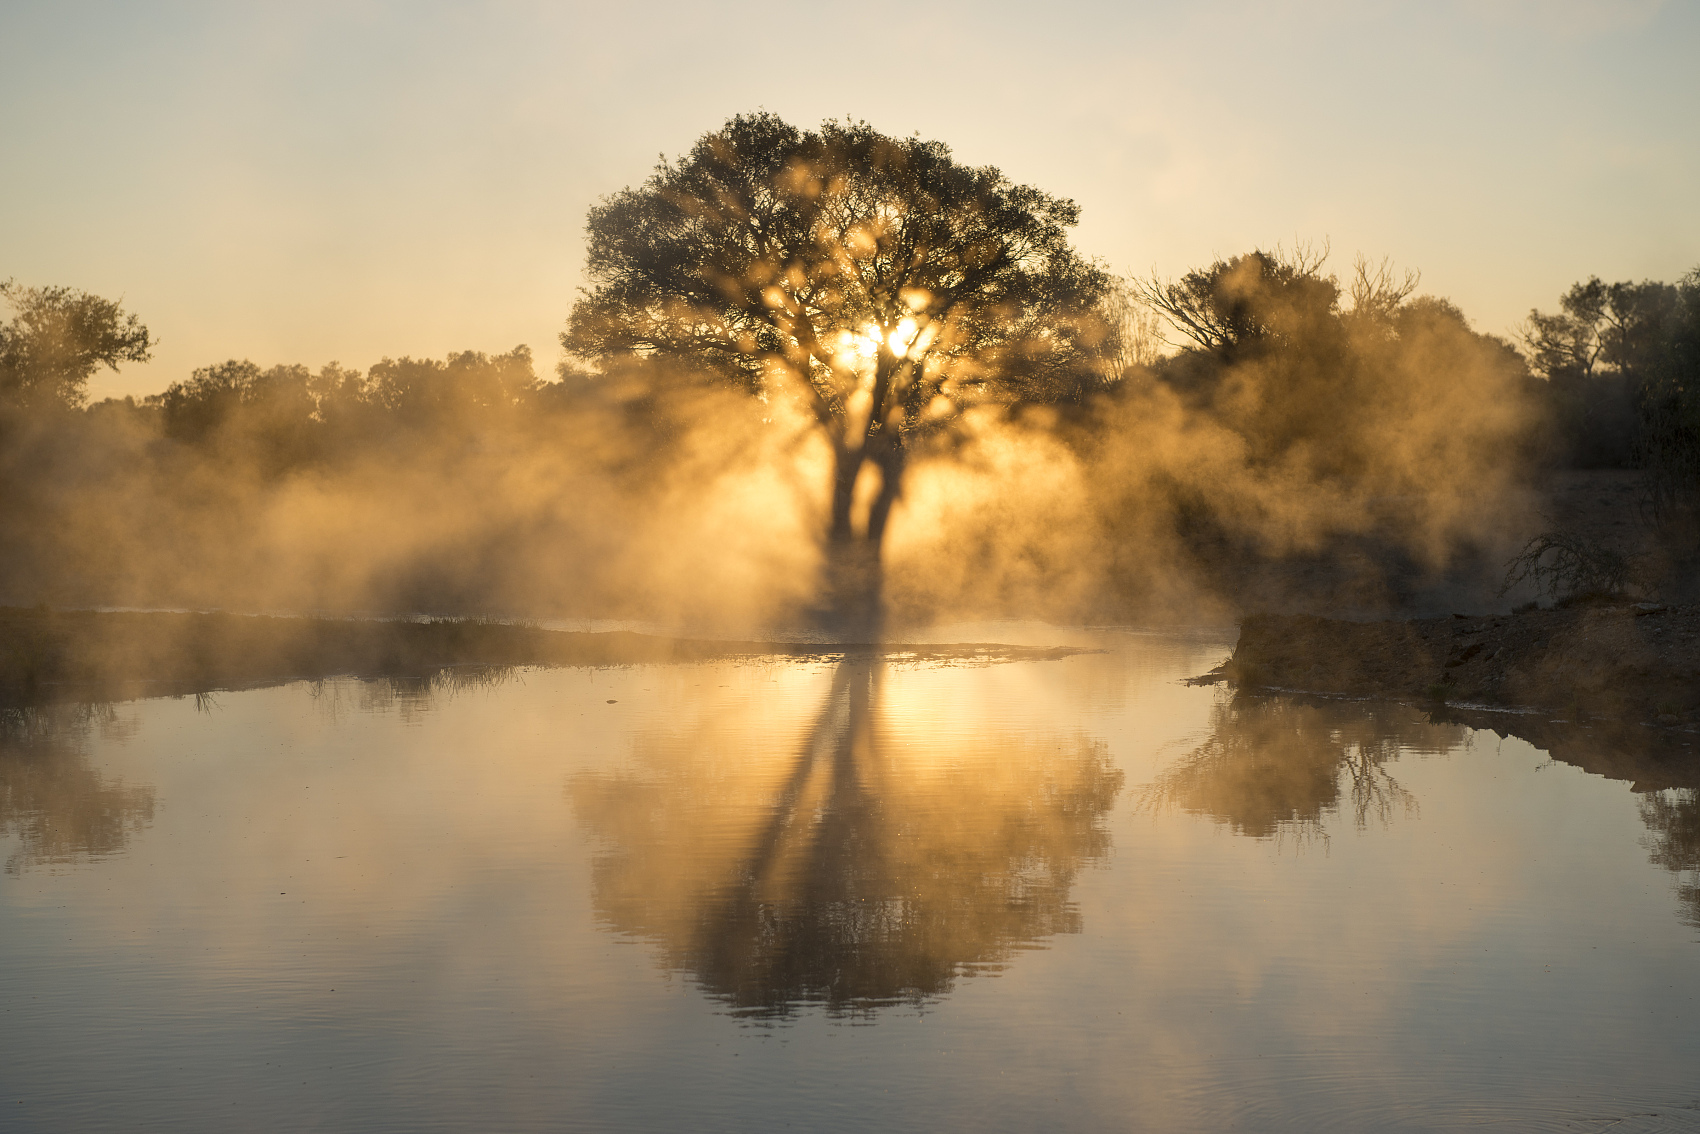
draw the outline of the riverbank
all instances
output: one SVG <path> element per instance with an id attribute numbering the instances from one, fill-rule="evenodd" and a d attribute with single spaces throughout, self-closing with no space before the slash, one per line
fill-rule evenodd
<path id="1" fill-rule="evenodd" d="M 263 616 L 222 613 L 127 612 L 0 608 L 0 705 L 71 699 L 114 700 L 153 695 L 203 692 L 334 676 L 423 677 L 447 668 L 473 666 L 611 666 L 687 662 L 739 656 L 818 657 L 825 660 L 858 653 L 897 659 L 986 662 L 1072 653 L 989 645 L 886 646 L 682 639 L 622 631 L 590 632 L 555 631 L 519 623 L 458 619 L 415 621 Z"/>
<path id="2" fill-rule="evenodd" d="M 1244 619 L 1236 651 L 1218 673 L 1246 689 L 1265 689 L 1499 708 L 1528 708 L 1572 722 L 1598 720 L 1688 728 L 1700 727 L 1700 607 L 1641 603 L 1619 603 L 1527 610 L 1507 615 L 1356 622 L 1302 615 L 1254 615 Z"/>

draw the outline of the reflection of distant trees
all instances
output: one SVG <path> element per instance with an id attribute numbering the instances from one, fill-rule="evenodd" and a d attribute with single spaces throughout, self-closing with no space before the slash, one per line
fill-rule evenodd
<path id="1" fill-rule="evenodd" d="M 1324 816 L 1348 811 L 1359 828 L 1373 819 L 1386 824 L 1397 812 L 1414 810 L 1417 802 L 1385 766 L 1403 751 L 1443 752 L 1463 743 L 1469 730 L 1460 725 L 1430 723 L 1422 713 L 1404 707 L 1308 703 L 1280 697 L 1236 697 L 1215 706 L 1209 738 L 1147 787 L 1144 801 L 1150 806 L 1172 806 L 1225 823 L 1238 834 L 1264 839 L 1289 831 L 1299 833 L 1320 832 Z"/>
<path id="2" fill-rule="evenodd" d="M 473 690 L 490 690 L 521 679 L 517 667 L 500 665 L 463 665 L 436 668 L 418 676 L 385 675 L 341 681 L 318 680 L 310 684 L 311 696 L 320 710 L 335 720 L 348 711 L 388 713 L 395 712 L 404 722 L 413 723 L 445 701 Z"/>
<path id="3" fill-rule="evenodd" d="M 1651 862 L 1670 871 L 1677 876 L 1677 893 L 1682 906 L 1682 921 L 1700 929 L 1700 789 L 1685 788 L 1647 794 L 1640 802 L 1641 817 L 1650 831 L 1649 845 Z"/>
<path id="4" fill-rule="evenodd" d="M 16 874 L 31 866 L 72 862 L 122 851 L 131 836 L 151 823 L 155 796 L 151 787 L 131 787 L 105 777 L 89 765 L 84 742 L 91 728 L 122 734 L 123 725 L 111 705 L 0 709 L 0 834 L 17 838 L 18 845 L 6 862 L 6 872 Z"/>
<path id="5" fill-rule="evenodd" d="M 944 994 L 958 975 L 1004 962 L 1011 953 L 1053 934 L 1079 931 L 1081 919 L 1068 894 L 1080 867 L 1107 854 L 1110 836 L 1102 823 L 1123 781 L 1101 743 L 1037 741 L 991 734 L 896 740 L 881 711 L 881 665 L 871 661 L 845 661 L 838 667 L 829 695 L 797 747 L 779 761 L 765 761 L 734 741 L 724 747 L 711 735 L 678 752 L 651 751 L 642 773 L 579 778 L 570 788 L 581 818 L 608 846 L 594 867 L 594 906 L 607 927 L 656 942 L 668 966 L 692 973 L 707 992 L 749 1015 L 784 1015 L 809 1002 L 836 1012 L 862 1012 Z"/>

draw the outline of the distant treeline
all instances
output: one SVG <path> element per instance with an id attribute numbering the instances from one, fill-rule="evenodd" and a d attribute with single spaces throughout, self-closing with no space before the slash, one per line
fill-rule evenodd
<path id="1" fill-rule="evenodd" d="M 1182 332 L 1185 350 L 1151 363 L 1158 378 L 1216 405 L 1230 377 L 1248 361 L 1261 360 L 1281 371 L 1281 393 L 1261 405 L 1274 416 L 1305 421 L 1318 436 L 1330 436 L 1332 415 L 1314 399 L 1400 399 L 1401 367 L 1413 364 L 1455 370 L 1467 355 L 1475 365 L 1491 365 L 1496 381 L 1474 392 L 1479 403 L 1508 398 L 1535 408 L 1524 435 L 1535 468 L 1662 468 L 1700 427 L 1700 267 L 1675 284 L 1650 281 L 1606 284 L 1596 277 L 1574 285 L 1560 298 L 1558 314 L 1533 309 L 1515 341 L 1470 331 L 1466 316 L 1448 300 L 1415 296 L 1416 274 L 1398 277 L 1385 265 L 1357 264 L 1345 297 L 1336 279 L 1321 272 L 1320 257 L 1304 250 L 1287 257 L 1256 253 L 1219 262 L 1172 282 L 1153 280 L 1133 283 L 1134 298 Z M 1421 344 L 1442 352 L 1429 358 Z M 1269 427 L 1251 424 L 1252 436 Z"/>
<path id="2" fill-rule="evenodd" d="M 1700 271 L 1698 267 L 1677 283 L 1623 281 L 1607 285 L 1596 276 L 1572 286 L 1560 299 L 1558 313 L 1531 312 L 1523 338 L 1533 372 L 1544 378 L 1567 460 L 1586 467 L 1634 466 L 1649 471 L 1656 509 L 1691 506 L 1693 494 L 1700 488 Z"/>
<path id="3" fill-rule="evenodd" d="M 1554 315 L 1532 310 L 1518 342 L 1471 330 L 1467 317 L 1447 300 L 1412 295 L 1416 278 L 1360 264 L 1346 287 L 1322 271 L 1318 256 L 1254 253 L 1221 261 L 1173 281 L 1132 281 L 1104 306 L 1115 332 L 1100 354 L 1097 369 L 1056 391 L 1061 402 L 1081 406 L 1149 380 L 1163 383 L 1243 436 L 1260 460 L 1308 443 L 1328 451 L 1320 465 L 1344 474 L 1365 466 L 1365 454 L 1350 451 L 1368 417 L 1422 414 L 1438 377 L 1414 370 L 1469 371 L 1477 413 L 1513 411 L 1527 423 L 1520 441 L 1533 468 L 1663 468 L 1688 447 L 1687 436 L 1700 427 L 1700 268 L 1677 283 L 1587 280 L 1569 288 Z M 441 359 L 386 358 L 363 373 L 334 363 L 318 369 L 232 360 L 198 369 L 157 395 L 83 403 L 81 382 L 59 384 L 56 398 L 43 398 L 19 372 L 32 361 L 11 342 L 30 333 L 13 320 L 0 360 L 0 410 L 16 433 L 22 410 L 39 419 L 70 408 L 97 422 L 115 419 L 204 451 L 227 450 L 277 473 L 378 446 L 517 428 L 541 414 L 570 413 L 609 396 L 593 374 L 567 364 L 555 381 L 540 380 L 526 346 L 495 355 L 470 350 Z M 631 422 L 648 416 L 666 432 L 682 424 L 665 420 L 668 391 L 654 388 L 628 406 Z M 636 377 L 628 373 L 619 391 L 630 402 Z"/>
<path id="4" fill-rule="evenodd" d="M 4 285 L 12 315 L 0 335 L 0 603 L 673 613 L 731 602 L 737 614 L 808 601 L 815 522 L 784 517 L 821 509 L 814 480 L 784 470 L 817 459 L 774 401 L 729 395 L 704 377 L 634 360 L 596 372 L 566 364 L 551 382 L 539 379 L 529 350 L 384 360 L 366 370 L 228 361 L 201 368 L 156 396 L 86 402 L 94 371 L 149 357 L 149 331 L 115 303 L 69 289 Z M 971 416 L 948 437 L 915 437 L 913 461 L 938 470 L 906 491 L 905 503 L 929 524 L 891 547 L 893 562 L 920 564 L 892 589 L 918 606 L 972 590 L 993 607 L 1040 588 L 1087 607 L 1182 571 L 1204 532 L 1273 554 L 1376 521 L 1393 499 L 1407 516 L 1406 537 L 1433 560 L 1480 534 L 1465 517 L 1484 497 L 1558 467 L 1645 467 L 1653 516 L 1675 525 L 1700 499 L 1700 268 L 1677 283 L 1578 283 L 1560 298 L 1558 314 L 1532 312 L 1520 343 L 1477 332 L 1451 302 L 1415 294 L 1416 278 L 1360 261 L 1344 283 L 1307 250 L 1233 256 L 1171 280 L 1125 281 L 1101 305 L 1103 330 L 1086 360 L 1037 403 Z M 1036 453 L 1074 463 L 1067 478 L 1037 476 Z"/>

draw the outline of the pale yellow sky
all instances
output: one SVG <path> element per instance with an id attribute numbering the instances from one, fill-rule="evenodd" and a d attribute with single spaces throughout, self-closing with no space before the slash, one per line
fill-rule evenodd
<path id="1" fill-rule="evenodd" d="M 0 9 L 0 279 L 69 285 L 124 300 L 159 338 L 155 361 L 96 378 L 93 396 L 153 393 L 198 366 L 230 358 L 366 367 L 384 356 L 531 345 L 546 375 L 580 281 L 584 213 L 599 196 L 643 180 L 660 154 L 675 155 L 736 112 L 765 108 L 803 125 L 850 114 L 895 135 L 917 132 L 1083 206 L 1077 245 L 1119 270 L 1180 272 L 1214 257 L 1286 240 L 1330 241 L 1336 271 L 1360 252 L 1422 270 L 1424 290 L 1455 299 L 1483 330 L 1504 333 L 1579 277 L 1673 279 L 1700 263 L 1700 0 L 1141 4 L 1088 2 L 813 5 L 718 4 L 448 3 L 144 4 L 12 1 Z"/>

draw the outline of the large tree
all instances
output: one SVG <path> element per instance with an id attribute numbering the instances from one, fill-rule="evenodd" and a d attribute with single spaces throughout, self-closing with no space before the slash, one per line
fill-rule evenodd
<path id="1" fill-rule="evenodd" d="M 1095 311 L 1110 277 L 1071 249 L 1066 233 L 1080 215 L 1076 204 L 1012 182 L 994 168 L 959 165 L 943 143 L 884 136 L 864 123 L 825 123 L 818 132 L 798 130 L 769 113 L 739 116 L 703 138 L 681 160 L 661 163 L 643 186 L 618 192 L 590 210 L 587 272 L 592 284 L 577 304 L 562 339 L 568 351 L 606 365 L 637 357 L 714 376 L 761 397 L 798 397 L 832 447 L 833 469 L 827 543 L 831 590 L 840 615 L 861 620 L 877 614 L 880 550 L 892 507 L 901 494 L 907 454 L 921 434 L 936 431 L 975 404 L 1055 401 L 1077 396 L 1090 384 L 1106 327 Z M 857 481 L 871 468 L 878 476 L 865 517 L 857 515 Z"/>

